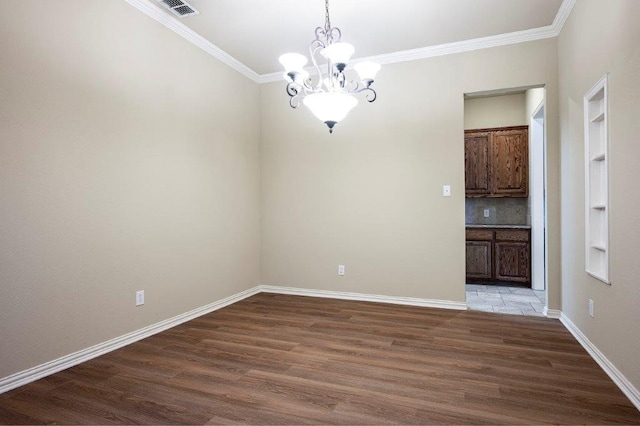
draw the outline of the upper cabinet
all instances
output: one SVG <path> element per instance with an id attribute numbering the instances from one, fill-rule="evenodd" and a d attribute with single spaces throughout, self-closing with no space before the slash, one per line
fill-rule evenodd
<path id="1" fill-rule="evenodd" d="M 465 193 L 467 197 L 528 197 L 528 126 L 504 127 L 502 128 L 469 130 L 465 130 Z"/>
<path id="2" fill-rule="evenodd" d="M 465 194 L 468 196 L 475 195 L 482 196 L 490 193 L 489 159 L 490 157 L 490 133 L 486 132 L 465 133 Z"/>

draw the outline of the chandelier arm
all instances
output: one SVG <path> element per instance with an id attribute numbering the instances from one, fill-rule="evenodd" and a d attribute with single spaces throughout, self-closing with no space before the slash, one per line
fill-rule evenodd
<path id="1" fill-rule="evenodd" d="M 333 66 L 332 61 L 328 58 L 327 57 L 326 68 L 326 79 L 327 83 L 326 86 L 327 91 L 331 92 L 336 90 L 336 85 L 337 81 L 336 79 L 337 75 Z"/>
<path id="2" fill-rule="evenodd" d="M 369 92 L 365 96 L 366 100 L 371 103 L 375 101 L 377 97 L 377 92 L 371 87 L 365 83 L 354 81 L 350 81 L 351 88 L 347 92 L 350 94 L 357 94 L 365 92 Z"/>
<path id="3" fill-rule="evenodd" d="M 321 91 L 323 82 L 322 79 L 322 74 L 320 66 L 317 61 L 316 56 L 319 51 L 326 47 L 324 43 L 320 39 L 316 38 L 316 40 L 312 41 L 309 47 L 310 56 L 313 64 L 316 70 L 318 77 L 317 83 L 314 88 L 312 84 L 309 85 L 311 90 L 314 92 L 317 92 Z M 308 80 L 311 82 L 311 79 Z"/>
<path id="4" fill-rule="evenodd" d="M 327 44 L 332 44 L 336 42 L 340 42 L 341 40 L 341 30 L 337 27 L 333 27 L 328 29 L 327 34 Z"/>
<path id="5" fill-rule="evenodd" d="M 287 94 L 291 97 L 297 96 L 298 95 L 300 91 L 300 87 L 297 83 L 293 82 L 287 84 L 286 89 Z"/>
<path id="6" fill-rule="evenodd" d="M 315 88 L 314 88 L 310 77 L 303 81 L 302 86 L 302 91 L 304 92 L 304 96 L 315 92 Z"/>
<path id="7" fill-rule="evenodd" d="M 340 89 L 345 89 L 346 78 L 344 73 L 340 72 L 336 72 L 335 75 L 335 80 L 338 84 Z"/>
<path id="8" fill-rule="evenodd" d="M 367 87 L 367 88 L 360 90 L 362 91 L 366 91 L 370 92 L 365 97 L 366 100 L 370 103 L 374 102 L 376 100 L 377 96 L 377 94 L 375 90 L 370 87 Z M 370 99 L 369 95 L 373 95 L 372 96 Z"/>
<path id="9" fill-rule="evenodd" d="M 297 83 L 293 82 L 287 84 L 286 89 L 287 94 L 290 96 L 289 103 L 291 107 L 295 109 L 299 104 L 298 97 L 300 93 L 300 87 Z"/>
<path id="10" fill-rule="evenodd" d="M 369 87 L 362 83 L 362 81 L 358 81 L 352 80 L 349 83 L 349 87 L 347 91 L 348 93 L 352 94 L 356 94 L 360 93 L 364 91 Z"/>

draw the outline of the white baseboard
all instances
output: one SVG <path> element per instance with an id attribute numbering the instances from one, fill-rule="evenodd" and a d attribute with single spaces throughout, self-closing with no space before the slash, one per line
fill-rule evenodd
<path id="1" fill-rule="evenodd" d="M 59 358 L 0 379 L 0 394 L 89 360 L 168 329 L 190 320 L 237 302 L 260 292 L 259 287 L 250 289 L 179 315 L 107 341 Z"/>
<path id="2" fill-rule="evenodd" d="M 467 310 L 467 303 L 451 301 L 343 292 L 264 285 L 255 287 L 193 310 L 107 341 L 0 379 L 0 394 L 89 360 L 168 329 L 198 317 L 222 308 L 229 305 L 261 292 L 350 300 L 461 310 Z M 626 378 L 596 347 L 562 311 L 544 308 L 546 317 L 559 319 L 598 364 L 640 411 L 640 392 Z"/>
<path id="3" fill-rule="evenodd" d="M 350 300 L 396 304 L 425 307 L 439 308 L 459 310 L 467 310 L 467 305 L 463 302 L 459 302 L 443 300 L 392 296 L 388 296 L 347 292 L 307 289 L 266 285 L 257 286 L 261 292 L 293 295 Z"/>
<path id="4" fill-rule="evenodd" d="M 219 309 L 261 292 L 276 293 L 309 296 L 353 300 L 379 302 L 419 306 L 464 310 L 468 309 L 465 303 L 402 297 L 391 297 L 385 296 L 303 289 L 261 285 L 179 315 L 107 341 L 22 371 L 0 379 L 0 394 L 79 364 L 171 328 L 188 321 Z"/>
<path id="5" fill-rule="evenodd" d="M 598 349 L 581 331 L 563 312 L 560 317 L 560 320 L 576 339 L 596 362 L 630 400 L 639 411 L 640 409 L 640 392 Z"/>
<path id="6" fill-rule="evenodd" d="M 547 309 L 549 308 L 545 306 L 543 310 L 543 315 L 544 315 L 549 318 L 554 319 L 560 319 L 561 317 L 562 312 L 559 310 L 551 309 Z"/>

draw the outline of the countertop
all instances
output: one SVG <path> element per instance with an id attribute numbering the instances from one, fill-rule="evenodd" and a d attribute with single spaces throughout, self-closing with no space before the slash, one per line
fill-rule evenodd
<path id="1" fill-rule="evenodd" d="M 480 229 L 485 228 L 508 229 L 531 229 L 531 225 L 504 225 L 484 224 L 466 224 L 465 227 L 468 228 L 476 228 Z"/>

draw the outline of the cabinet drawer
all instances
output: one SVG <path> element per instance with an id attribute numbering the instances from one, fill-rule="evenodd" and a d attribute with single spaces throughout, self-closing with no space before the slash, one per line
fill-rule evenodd
<path id="1" fill-rule="evenodd" d="M 481 229 L 466 229 L 466 240 L 483 241 L 491 241 L 493 238 L 493 230 Z"/>
<path id="2" fill-rule="evenodd" d="M 529 230 L 496 230 L 496 241 L 507 241 L 528 242 L 529 240 Z"/>

